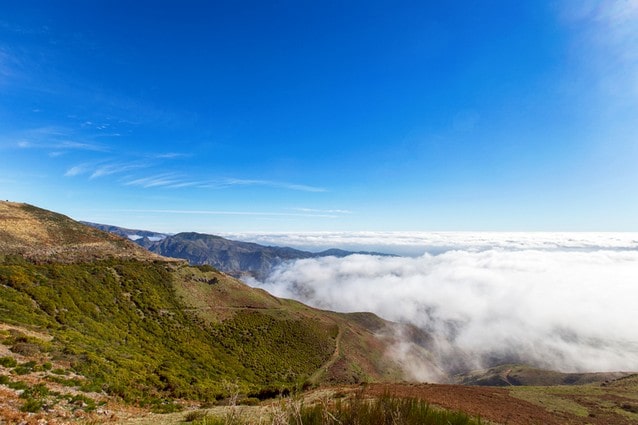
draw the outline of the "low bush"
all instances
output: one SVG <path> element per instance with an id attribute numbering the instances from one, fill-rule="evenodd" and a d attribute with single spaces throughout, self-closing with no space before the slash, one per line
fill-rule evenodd
<path id="1" fill-rule="evenodd" d="M 79 394 L 70 396 L 68 398 L 69 403 L 73 405 L 75 409 L 81 409 L 87 412 L 95 411 L 96 407 L 96 402 L 92 399 L 86 396 Z"/>
<path id="2" fill-rule="evenodd" d="M 16 366 L 17 366 L 17 362 L 15 358 L 8 356 L 4 356 L 6 357 L 0 357 L 0 366 L 3 366 L 8 368 L 12 368 Z"/>
<path id="3" fill-rule="evenodd" d="M 326 401 L 316 404 L 304 406 L 300 400 L 283 399 L 279 410 L 273 410 L 269 419 L 261 418 L 260 423 L 264 424 L 281 425 L 287 424 L 292 425 L 352 425 L 367 424 L 392 425 L 396 424 L 407 425 L 482 425 L 481 420 L 472 418 L 461 412 L 454 412 L 431 407 L 426 401 L 417 399 L 393 397 L 388 395 L 372 400 L 363 398 L 360 394 L 353 399 L 330 402 Z M 246 425 L 251 422 L 243 419 L 236 414 L 230 413 L 221 417 L 192 412 L 187 420 L 195 425 Z"/>
<path id="4" fill-rule="evenodd" d="M 49 389 L 43 384 L 37 384 L 24 390 L 24 392 L 19 397 L 29 399 L 32 398 L 41 398 L 49 395 Z"/>
<path id="5" fill-rule="evenodd" d="M 311 406 L 302 406 L 297 412 L 294 408 L 289 414 L 289 423 L 302 423 L 306 425 L 333 425 L 380 424 L 431 425 L 481 425 L 480 419 L 474 419 L 464 413 L 432 408 L 426 401 L 412 398 L 402 398 L 386 395 L 374 400 L 367 400 L 359 395 L 353 399 L 344 401 L 338 400 L 333 404 L 322 403 Z"/>
<path id="6" fill-rule="evenodd" d="M 184 418 L 184 422 L 191 422 L 203 419 L 206 415 L 206 411 L 196 410 L 195 411 L 191 411 L 186 414 Z"/>
<path id="7" fill-rule="evenodd" d="M 31 398 L 28 398 L 21 407 L 21 409 L 20 410 L 24 412 L 35 413 L 39 412 L 42 408 L 44 404 L 42 400 L 35 399 Z"/>

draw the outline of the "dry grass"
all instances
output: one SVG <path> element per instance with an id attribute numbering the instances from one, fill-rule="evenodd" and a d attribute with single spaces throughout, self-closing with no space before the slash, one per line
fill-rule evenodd
<path id="1" fill-rule="evenodd" d="M 6 255 L 21 255 L 30 260 L 39 261 L 73 262 L 88 261 L 104 258 L 116 258 L 137 259 L 147 261 L 159 260 L 168 261 L 173 261 L 147 251 L 132 242 L 111 234 L 81 224 L 63 215 L 55 213 L 26 204 L 0 201 L 0 252 Z"/>

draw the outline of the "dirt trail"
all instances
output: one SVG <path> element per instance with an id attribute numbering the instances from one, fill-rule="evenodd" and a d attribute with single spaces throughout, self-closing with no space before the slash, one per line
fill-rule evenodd
<path id="1" fill-rule="evenodd" d="M 312 383 L 317 383 L 322 375 L 328 372 L 328 371 L 335 363 L 339 359 L 341 352 L 341 341 L 343 333 L 343 327 L 340 325 L 338 325 L 338 333 L 336 337 L 335 344 L 335 349 L 329 360 L 320 367 L 308 380 Z"/>
<path id="2" fill-rule="evenodd" d="M 510 369 L 507 369 L 502 376 L 502 378 L 509 386 L 513 386 L 513 385 L 509 380 L 509 376 L 512 371 L 511 367 Z"/>

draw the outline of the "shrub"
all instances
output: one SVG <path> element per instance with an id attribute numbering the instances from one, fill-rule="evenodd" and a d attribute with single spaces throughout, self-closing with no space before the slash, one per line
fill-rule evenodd
<path id="1" fill-rule="evenodd" d="M 25 342 L 17 342 L 10 348 L 12 352 L 26 356 L 32 356 L 37 355 L 40 351 L 40 347 L 36 344 Z"/>
<path id="2" fill-rule="evenodd" d="M 20 366 L 16 366 L 13 370 L 17 375 L 25 375 L 30 373 L 34 370 L 32 369 L 34 368 L 26 366 L 22 365 L 18 365 Z"/>
<path id="3" fill-rule="evenodd" d="M 83 395 L 80 394 L 69 397 L 69 403 L 73 405 L 75 409 L 82 409 L 87 412 L 92 411 L 96 409 L 96 402 L 92 399 Z"/>
<path id="4" fill-rule="evenodd" d="M 431 408 L 427 402 L 423 400 L 408 398 L 400 398 L 387 395 L 371 401 L 358 396 L 348 401 L 338 400 L 333 406 L 326 403 L 309 406 L 303 406 L 299 409 L 289 408 L 289 423 L 302 423 L 306 425 L 350 425 L 366 423 L 373 424 L 392 424 L 397 423 L 409 425 L 481 425 L 480 419 L 476 420 L 461 412 L 454 412 Z"/>
<path id="5" fill-rule="evenodd" d="M 23 393 L 19 397 L 29 399 L 32 398 L 41 398 L 47 396 L 49 393 L 49 389 L 43 384 L 37 384 L 32 387 L 25 389 Z"/>
<path id="6" fill-rule="evenodd" d="M 197 410 L 193 411 L 191 411 L 186 414 L 184 418 L 184 422 L 192 422 L 204 418 L 206 415 L 205 411 Z"/>
<path id="7" fill-rule="evenodd" d="M 260 404 L 260 400 L 258 398 L 254 397 L 247 397 L 239 400 L 238 403 L 239 405 L 252 406 L 256 406 Z"/>
<path id="8" fill-rule="evenodd" d="M 183 407 L 171 400 L 165 400 L 160 402 L 152 404 L 151 411 L 155 413 L 172 413 L 182 411 Z"/>
<path id="9" fill-rule="evenodd" d="M 195 267 L 201 271 L 204 272 L 215 272 L 217 271 L 213 266 L 206 264 L 202 265 L 193 266 Z"/>
<path id="10" fill-rule="evenodd" d="M 24 412 L 35 413 L 39 412 L 42 408 L 44 404 L 43 401 L 31 398 L 28 398 L 22 406 L 20 410 Z"/>
<path id="11" fill-rule="evenodd" d="M 0 357 L 0 365 L 8 368 L 12 368 L 16 366 L 17 366 L 17 362 L 15 358 L 7 356 L 3 357 Z"/>
<path id="12" fill-rule="evenodd" d="M 5 384 L 10 388 L 16 390 L 25 390 L 29 388 L 27 384 L 22 381 L 18 381 L 12 382 L 14 381 L 10 381 Z"/>

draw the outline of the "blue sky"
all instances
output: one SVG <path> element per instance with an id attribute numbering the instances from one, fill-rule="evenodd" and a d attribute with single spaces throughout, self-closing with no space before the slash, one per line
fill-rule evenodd
<path id="1" fill-rule="evenodd" d="M 637 231 L 638 223 L 638 1 L 392 1 L 125 1 L 0 2 L 0 198 L 30 203 L 80 219 L 161 231 L 197 230 L 206 232 L 383 230 Z"/>

